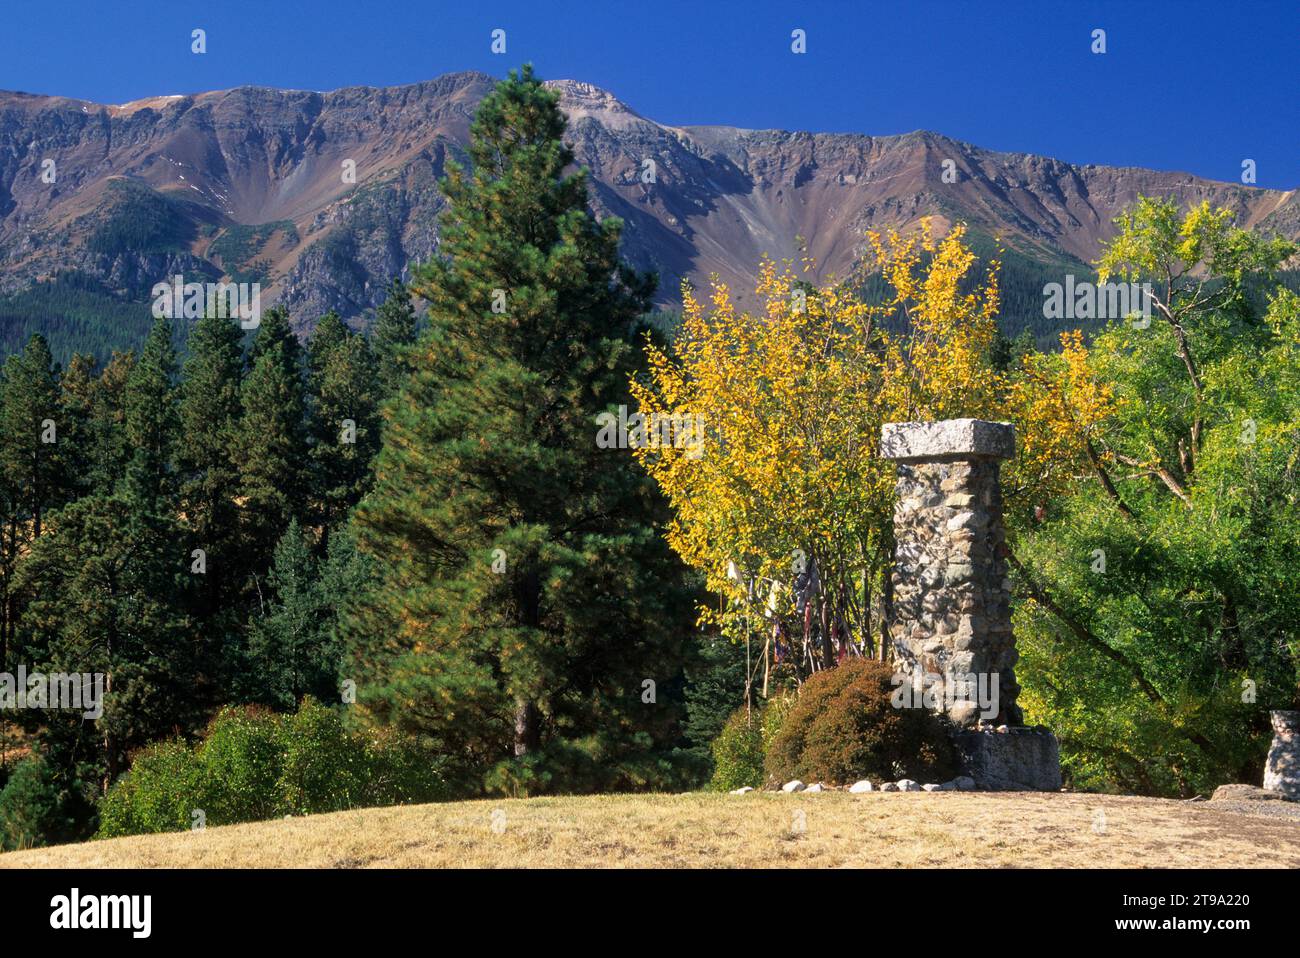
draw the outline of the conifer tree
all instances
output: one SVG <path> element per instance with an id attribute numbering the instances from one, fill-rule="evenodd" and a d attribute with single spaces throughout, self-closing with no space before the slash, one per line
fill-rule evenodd
<path id="1" fill-rule="evenodd" d="M 95 357 L 84 354 L 74 354 L 60 380 L 63 417 L 60 421 L 60 441 L 71 484 L 71 497 L 110 492 L 124 476 L 131 453 L 125 428 L 125 401 L 126 387 L 135 363 L 135 353 L 114 352 L 110 360 L 101 370 Z"/>
<path id="2" fill-rule="evenodd" d="M 177 407 L 176 380 L 177 363 L 170 319 L 158 318 L 154 324 L 127 381 L 124 397 L 125 435 L 132 453 L 126 472 L 126 496 L 138 499 L 137 511 L 170 519 L 175 515 L 176 476 L 174 458 L 180 425 Z"/>
<path id="3" fill-rule="evenodd" d="M 203 549 L 204 569 L 199 584 L 199 612 L 205 620 L 213 621 L 223 609 L 231 608 L 248 571 L 240 549 L 237 503 L 240 475 L 235 444 L 241 414 L 240 387 L 243 359 L 240 327 L 233 320 L 212 315 L 200 318 L 189 335 L 189 355 L 183 367 L 179 408 L 181 431 L 176 455 L 181 478 L 180 491 L 181 510 L 189 533 L 189 551 Z"/>
<path id="4" fill-rule="evenodd" d="M 236 449 L 240 460 L 240 485 L 242 521 L 248 561 L 253 569 L 265 569 L 275 546 L 293 518 L 300 517 L 307 488 L 307 448 L 304 423 L 305 405 L 301 348 L 289 324 L 288 312 L 278 307 L 264 313 L 250 356 L 252 365 L 241 391 L 242 415 L 237 433 Z"/>
<path id="5" fill-rule="evenodd" d="M 368 487 L 372 461 L 378 446 L 377 380 L 373 354 L 365 337 L 350 330 L 331 312 L 316 330 L 309 344 L 310 392 L 310 431 L 313 490 L 313 519 L 321 523 L 326 542 L 330 533 L 360 499 Z"/>
<path id="6" fill-rule="evenodd" d="M 131 456 L 124 426 L 126 387 L 137 358 L 133 351 L 121 352 L 115 351 L 100 375 L 96 387 L 87 430 L 90 444 L 89 488 L 96 492 L 109 493 L 125 474 L 127 464 Z"/>
<path id="7" fill-rule="evenodd" d="M 277 546 L 267 580 L 268 594 L 252 620 L 249 638 L 249 669 L 245 677 L 252 700 L 292 710 L 306 694 L 326 701 L 337 700 L 338 653 L 333 631 L 334 597 L 327 592 L 321 576 L 323 563 L 317 563 L 302 526 L 294 518 Z"/>
<path id="8" fill-rule="evenodd" d="M 66 443 L 65 453 L 71 484 L 71 494 L 74 498 L 86 494 L 93 486 L 92 471 L 95 459 L 92 424 L 96 409 L 100 385 L 95 356 L 77 352 L 71 358 L 60 379 L 62 433 Z"/>
<path id="9" fill-rule="evenodd" d="M 676 710 L 652 691 L 679 675 L 681 648 L 693 621 L 692 600 L 656 526 L 665 519 L 664 506 L 625 450 L 597 449 L 595 416 L 628 401 L 628 381 L 638 362 L 637 317 L 646 310 L 654 279 L 634 274 L 618 261 L 619 221 L 597 222 L 586 207 L 586 172 L 565 172 L 574 158 L 561 139 L 566 123 L 553 94 L 525 66 L 484 99 L 472 127 L 471 170 L 453 167 L 443 186 L 449 202 L 439 258 L 419 270 L 412 288 L 430 303 L 430 327 L 410 354 L 412 373 L 389 409 L 374 491 L 357 510 L 359 546 L 372 559 L 375 581 L 347 623 L 360 671 L 359 699 L 375 720 L 422 732 L 480 768 L 496 766 L 479 784 L 512 791 L 624 787 L 653 779 L 651 753 L 675 730 Z"/>
<path id="10" fill-rule="evenodd" d="M 378 307 L 372 331 L 372 343 L 378 366 L 377 373 L 381 397 L 386 398 L 395 394 L 410 369 L 406 353 L 416 340 L 417 318 L 409 290 L 400 278 L 395 278 L 388 287 L 383 303 Z"/>
<path id="11" fill-rule="evenodd" d="M 50 532 L 34 544 L 18 571 L 17 583 L 31 597 L 22 614 L 22 630 L 30 659 L 48 672 L 104 673 L 104 715 L 94 724 L 94 739 L 75 725 L 80 716 L 50 715 L 43 720 L 47 759 L 65 779 L 76 778 L 69 763 L 89 763 L 105 786 L 124 768 L 129 751 L 160 736 L 191 727 L 212 695 L 201 666 L 200 649 L 185 611 L 186 561 L 178 519 L 175 456 L 180 422 L 175 381 L 177 365 L 170 320 L 158 319 L 153 326 L 123 388 L 121 430 L 131 452 L 124 476 L 111 493 L 93 492 L 50 515 Z"/>
<path id="12" fill-rule="evenodd" d="M 18 495 L 20 520 L 31 522 L 31 537 L 40 537 L 45 513 L 65 498 L 71 487 L 65 455 L 58 442 L 59 420 L 63 411 L 59 386 L 59 370 L 42 335 L 35 334 L 22 353 L 10 356 L 4 367 L 4 403 L 0 413 L 0 424 L 3 428 L 0 438 L 0 468 Z"/>
<path id="13" fill-rule="evenodd" d="M 20 618 L 26 659 L 36 669 L 51 672 L 104 674 L 104 714 L 95 722 L 83 722 L 80 713 L 44 713 L 41 722 L 46 757 L 66 779 L 80 777 L 74 766 L 84 763 L 103 789 L 125 767 L 128 752 L 154 739 L 195 726 L 205 697 L 196 669 L 189 625 L 179 606 L 183 587 L 176 551 L 176 534 L 164 517 L 144 514 L 142 471 L 135 473 L 116 495 L 90 494 L 52 514 L 49 533 L 36 542 L 18 570 L 17 585 L 30 598 Z"/>
<path id="14" fill-rule="evenodd" d="M 59 445 L 60 430 L 69 423 L 60 396 L 59 372 L 44 337 L 38 334 L 32 337 L 22 353 L 9 356 L 2 370 L 3 392 L 0 396 L 0 506 L 3 510 L 0 548 L 0 663 L 7 661 L 17 642 L 17 625 L 23 599 L 14 579 L 18 562 L 43 531 L 47 513 L 65 500 L 72 490 L 65 447 Z"/>
<path id="15" fill-rule="evenodd" d="M 322 374 L 325 363 L 334 350 L 348 339 L 351 333 L 348 327 L 334 310 L 330 310 L 318 323 L 311 335 L 307 351 L 307 364 L 310 382 L 314 386 Z"/>

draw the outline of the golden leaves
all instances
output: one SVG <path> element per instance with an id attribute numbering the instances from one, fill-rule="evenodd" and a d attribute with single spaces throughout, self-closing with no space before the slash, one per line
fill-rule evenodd
<path id="1" fill-rule="evenodd" d="M 636 453 L 667 495 L 677 514 L 669 533 L 672 544 L 689 563 L 705 571 L 713 590 L 730 593 L 737 588 L 724 574 L 732 558 L 758 574 L 788 582 L 792 577 L 790 557 L 796 549 L 808 553 L 815 542 L 826 550 L 857 554 L 868 507 L 884 508 L 885 476 L 873 453 L 879 430 L 880 343 L 871 326 L 872 313 L 846 288 L 816 289 L 800 280 L 791 267 L 766 260 L 759 267 L 757 314 L 737 313 L 726 286 L 714 282 L 706 306 L 690 290 L 684 291 L 683 324 L 673 356 L 651 346 L 649 383 L 632 385 L 640 413 L 701 417 L 706 425 L 703 455 L 691 460 L 674 449 L 639 448 Z"/>
<path id="2" fill-rule="evenodd" d="M 960 225 L 936 239 L 927 220 L 917 234 L 869 233 L 874 263 L 890 287 L 884 303 L 869 306 L 847 285 L 812 286 L 801 278 L 809 269 L 766 259 L 760 264 L 755 313 L 738 312 L 726 287 L 714 280 L 705 302 L 688 288 L 683 290 L 683 325 L 672 354 L 651 345 L 649 382 L 632 384 L 642 415 L 692 415 L 707 423 L 703 455 L 693 459 L 672 448 L 641 448 L 634 453 L 655 478 L 676 511 L 668 538 L 685 560 L 705 573 L 710 589 L 741 600 L 741 588 L 725 574 L 731 560 L 750 572 L 788 583 L 793 579 L 791 555 L 815 556 L 825 581 L 854 581 L 859 571 L 879 572 L 889 557 L 875 548 L 892 523 L 894 467 L 877 456 L 881 424 L 887 421 L 962 416 L 1001 418 L 1006 383 L 988 364 L 999 300 L 996 263 L 970 292 L 962 292 L 976 259 Z M 886 331 L 901 318 L 907 326 L 900 335 Z"/>
<path id="3" fill-rule="evenodd" d="M 1031 353 L 1025 359 L 1023 371 L 1009 384 L 1007 414 L 1017 422 L 1018 448 L 1015 483 L 1021 491 L 1032 492 L 1037 501 L 1069 493 L 1077 486 L 1077 476 L 1087 468 L 1089 442 L 1093 442 L 1102 424 L 1115 412 L 1116 402 L 1112 389 L 1095 370 L 1081 331 L 1075 330 L 1060 334 L 1061 353 Z M 1102 449 L 1097 455 L 1105 462 L 1108 454 Z"/>

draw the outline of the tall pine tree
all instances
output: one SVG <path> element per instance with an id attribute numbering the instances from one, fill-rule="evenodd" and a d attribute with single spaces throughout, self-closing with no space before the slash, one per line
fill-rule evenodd
<path id="1" fill-rule="evenodd" d="M 155 321 L 127 381 L 124 398 L 125 432 L 132 453 L 126 472 L 127 496 L 138 498 L 140 511 L 151 516 L 174 518 L 177 487 L 174 456 L 180 423 L 177 407 L 176 381 L 177 363 L 170 319 L 160 318 Z"/>
<path id="2" fill-rule="evenodd" d="M 242 522 L 247 559 L 252 569 L 267 569 L 276 545 L 294 517 L 302 518 L 307 490 L 307 448 L 305 424 L 305 396 L 301 347 L 291 328 L 286 310 L 278 307 L 265 312 L 250 357 L 252 365 L 241 391 L 242 415 L 237 433 L 237 450 L 240 460 L 240 486 Z"/>
<path id="3" fill-rule="evenodd" d="M 416 340 L 417 318 L 409 290 L 400 278 L 394 278 L 387 289 L 384 301 L 377 309 L 371 335 L 378 366 L 378 379 L 381 396 L 387 398 L 397 392 L 409 370 L 408 351 Z"/>
<path id="4" fill-rule="evenodd" d="M 126 388 L 135 364 L 135 353 L 115 352 L 101 371 L 94 357 L 82 354 L 74 355 L 61 378 L 63 417 L 60 422 L 60 443 L 67 461 L 75 499 L 91 493 L 110 493 L 125 474 L 132 451 L 124 425 Z"/>
<path id="5" fill-rule="evenodd" d="M 207 314 L 196 323 L 188 338 L 189 354 L 183 368 L 179 408 L 181 431 L 177 449 L 181 508 L 189 534 L 189 550 L 203 549 L 205 570 L 198 584 L 198 614 L 220 631 L 248 573 L 239 541 L 239 518 L 236 503 L 240 480 L 236 442 L 241 413 L 240 386 L 243 361 L 241 329 L 234 320 Z"/>
<path id="6" fill-rule="evenodd" d="M 0 443 L 0 468 L 17 493 L 22 521 L 30 522 L 32 538 L 40 536 L 45 513 L 66 498 L 72 487 L 65 455 L 58 442 L 63 409 L 59 383 L 60 373 L 44 337 L 38 334 L 33 336 L 22 353 L 9 357 L 4 368 L 4 399 L 0 414 Z"/>
<path id="7" fill-rule="evenodd" d="M 655 779 L 655 754 L 675 732 L 676 708 L 652 693 L 680 673 L 681 651 L 695 618 L 680 566 L 661 539 L 665 507 L 626 451 L 596 448 L 596 415 L 629 401 L 628 381 L 639 360 L 637 318 L 647 307 L 654 279 L 634 274 L 618 261 L 619 221 L 597 222 L 586 208 L 586 172 L 565 173 L 574 157 L 561 140 L 566 122 L 552 94 L 524 67 L 483 100 L 472 128 L 471 171 L 453 167 L 443 187 L 448 199 L 440 257 L 418 271 L 412 288 L 430 303 L 430 328 L 409 355 L 411 374 L 389 409 L 374 491 L 356 512 L 360 548 L 372 558 L 376 581 L 348 622 L 360 676 L 358 698 L 376 720 L 424 733 L 478 768 L 480 784 L 517 792 L 644 785 Z"/>
<path id="8" fill-rule="evenodd" d="M 18 570 L 17 584 L 30 599 L 22 611 L 20 630 L 26 645 L 25 657 L 32 671 L 104 674 L 104 714 L 95 722 L 83 722 L 79 712 L 45 712 L 39 724 L 46 758 L 66 781 L 89 777 L 103 789 L 125 768 L 129 752 L 157 738 L 192 729 L 199 719 L 203 690 L 199 687 L 190 628 L 179 606 L 183 588 L 176 537 L 158 517 L 137 514 L 144 500 L 123 491 L 115 495 L 91 494 L 52 514 L 49 533 L 36 542 Z"/>
<path id="9" fill-rule="evenodd" d="M 373 458 L 378 448 L 378 390 L 374 357 L 365 337 L 348 329 L 333 311 L 324 318 L 311 339 L 308 349 L 313 519 L 321 524 L 324 542 L 368 489 Z"/>
<path id="10" fill-rule="evenodd" d="M 291 711 L 306 694 L 325 701 L 337 701 L 338 655 L 333 626 L 335 596 L 329 595 L 323 586 L 321 565 L 312 554 L 312 544 L 295 518 L 289 526 L 276 549 L 267 580 L 267 594 L 252 618 L 249 634 L 249 671 L 244 677 L 248 699 Z"/>
<path id="11" fill-rule="evenodd" d="M 115 351 L 100 375 L 88 426 L 91 445 L 91 463 L 88 477 L 90 488 L 97 492 L 110 492 L 124 475 L 131 453 L 124 428 L 126 387 L 137 358 L 133 351 L 121 352 Z"/>
<path id="12" fill-rule="evenodd" d="M 73 486 L 66 447 L 59 444 L 60 436 L 72 422 L 60 396 L 60 374 L 44 337 L 38 334 L 32 337 L 22 353 L 8 357 L 2 372 L 3 391 L 0 395 L 0 507 L 3 511 L 0 530 L 0 665 L 7 663 L 17 644 L 17 625 L 24 600 L 14 578 L 19 561 L 42 534 L 47 514 L 70 496 Z"/>
<path id="13" fill-rule="evenodd" d="M 89 354 L 76 353 L 72 356 L 60 379 L 62 434 L 67 443 L 66 455 L 72 484 L 72 498 L 81 497 L 93 488 L 92 471 L 95 459 L 94 440 L 92 428 L 100 387 L 100 380 L 97 370 L 97 360 Z"/>

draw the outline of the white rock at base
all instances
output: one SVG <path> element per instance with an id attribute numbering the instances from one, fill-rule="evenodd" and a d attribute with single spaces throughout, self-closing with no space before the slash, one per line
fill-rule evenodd
<path id="1" fill-rule="evenodd" d="M 918 783 L 909 779 L 904 779 L 897 782 L 897 786 L 900 791 L 908 792 L 921 791 L 923 787 Z"/>
<path id="2" fill-rule="evenodd" d="M 883 792 L 894 792 L 899 791 L 899 787 L 894 783 L 890 782 L 886 782 L 881 785 L 879 790 Z"/>
<path id="3" fill-rule="evenodd" d="M 849 789 L 850 793 L 862 793 L 874 791 L 874 785 L 868 780 L 860 780 L 852 785 Z"/>
<path id="4" fill-rule="evenodd" d="M 941 786 L 937 784 L 933 784 L 927 783 L 922 786 L 922 789 L 927 792 L 932 792 L 936 791 L 941 790 Z"/>
<path id="5" fill-rule="evenodd" d="M 782 786 L 782 791 L 789 793 L 803 791 L 806 787 L 804 783 L 796 779 L 795 779 Z"/>
<path id="6" fill-rule="evenodd" d="M 817 783 L 806 787 L 803 791 L 811 793 L 819 793 L 825 791 L 824 785 Z"/>
<path id="7" fill-rule="evenodd" d="M 754 791 L 754 788 L 749 786 L 744 786 L 730 791 L 729 794 L 736 795 L 742 795 Z"/>

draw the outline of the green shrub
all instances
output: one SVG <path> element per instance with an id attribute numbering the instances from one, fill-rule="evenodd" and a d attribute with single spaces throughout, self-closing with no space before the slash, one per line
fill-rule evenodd
<path id="1" fill-rule="evenodd" d="M 743 706 L 731 714 L 711 746 L 714 765 L 714 773 L 709 788 L 719 791 L 728 791 L 745 786 L 761 787 L 764 776 L 764 757 L 762 717 L 757 709 L 750 713 Z"/>
<path id="2" fill-rule="evenodd" d="M 445 759 L 423 747 L 418 743 L 391 732 L 374 733 L 364 744 L 369 781 L 370 798 L 367 804 L 378 805 L 415 804 L 446 800 L 451 797 L 451 790 L 444 774 Z"/>
<path id="3" fill-rule="evenodd" d="M 781 730 L 785 720 L 799 699 L 795 693 L 784 693 L 767 700 L 762 709 L 762 724 L 761 728 L 764 756 Z"/>
<path id="4" fill-rule="evenodd" d="M 98 838 L 190 828 L 195 810 L 203 810 L 205 824 L 217 825 L 370 806 L 433 801 L 449 797 L 441 761 L 411 741 L 392 735 L 368 735 L 347 730 L 339 714 L 307 697 L 296 715 L 282 716 L 251 708 L 226 708 L 211 722 L 204 741 L 194 748 L 179 742 L 158 743 L 139 753 L 132 768 L 117 780 L 101 801 Z"/>
<path id="5" fill-rule="evenodd" d="M 350 734 L 337 713 L 308 697 L 303 702 L 298 712 L 283 721 L 279 738 L 282 760 L 278 792 L 284 814 L 310 814 L 335 811 L 372 804 L 368 791 L 369 779 L 364 739 Z"/>
<path id="6" fill-rule="evenodd" d="M 892 669 L 884 663 L 856 658 L 810 677 L 766 750 L 765 769 L 769 785 L 796 778 L 830 784 L 846 784 L 861 778 L 890 780 L 907 777 L 923 781 L 944 781 L 955 775 L 957 762 L 943 721 L 926 709 L 896 708 L 891 701 L 893 693 Z"/>
<path id="7" fill-rule="evenodd" d="M 202 810 L 205 816 L 212 803 L 207 777 L 197 754 L 182 741 L 168 741 L 149 746 L 136 756 L 131 769 L 112 786 L 100 803 L 100 822 L 97 837 L 105 838 L 126 835 L 183 830 L 192 827 L 195 810 Z"/>
<path id="8" fill-rule="evenodd" d="M 211 793 L 211 807 L 206 809 L 209 823 L 218 824 L 263 820 L 276 815 L 280 807 L 279 782 L 281 773 L 282 745 L 279 737 L 281 720 L 271 712 L 248 708 L 226 707 L 212 721 L 198 755 Z"/>

